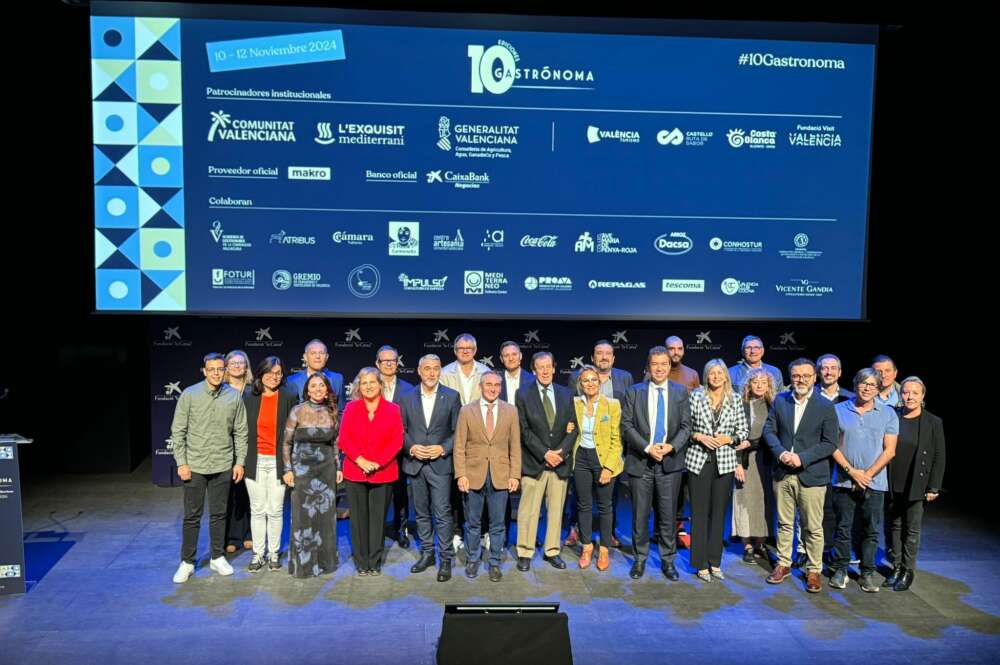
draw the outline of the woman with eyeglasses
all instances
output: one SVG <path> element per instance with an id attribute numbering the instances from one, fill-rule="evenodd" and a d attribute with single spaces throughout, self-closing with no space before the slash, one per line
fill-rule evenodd
<path id="1" fill-rule="evenodd" d="M 298 396 L 285 388 L 286 377 L 282 361 L 277 356 L 268 356 L 258 365 L 255 378 L 243 398 L 247 413 L 248 435 L 248 448 L 245 479 L 250 505 L 250 523 L 254 556 L 247 570 L 252 573 L 260 572 L 266 565 L 272 571 L 280 570 L 279 553 L 282 533 L 284 500 L 286 488 L 282 480 L 285 470 L 283 455 L 278 454 L 279 433 L 288 419 L 290 413 L 298 401 Z"/>

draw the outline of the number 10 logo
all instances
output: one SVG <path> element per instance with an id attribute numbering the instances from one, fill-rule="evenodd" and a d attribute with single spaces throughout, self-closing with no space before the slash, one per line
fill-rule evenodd
<path id="1" fill-rule="evenodd" d="M 468 45 L 468 55 L 471 61 L 471 92 L 481 94 L 486 90 L 493 94 L 502 94 L 508 91 L 514 84 L 516 63 L 514 56 L 509 49 L 500 45 L 494 45 L 485 50 L 483 45 Z M 495 66 L 499 60 L 499 65 Z"/>

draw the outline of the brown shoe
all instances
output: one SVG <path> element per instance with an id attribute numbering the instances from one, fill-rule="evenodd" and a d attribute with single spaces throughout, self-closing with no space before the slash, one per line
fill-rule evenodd
<path id="1" fill-rule="evenodd" d="M 564 545 L 568 547 L 572 547 L 576 546 L 579 542 L 578 533 L 576 527 L 572 527 L 569 531 L 568 537 L 564 540 Z"/>
<path id="2" fill-rule="evenodd" d="M 610 567 L 609 554 L 608 548 L 604 547 L 599 547 L 598 558 L 596 565 L 597 570 L 602 571 L 606 571 Z"/>
<path id="3" fill-rule="evenodd" d="M 583 546 L 583 549 L 579 559 L 579 565 L 581 569 L 585 569 L 589 567 L 591 563 L 594 546 L 593 544 L 588 544 Z"/>
<path id="4" fill-rule="evenodd" d="M 806 591 L 812 593 L 819 593 L 822 589 L 820 572 L 808 572 L 806 582 Z"/>
<path id="5" fill-rule="evenodd" d="M 775 566 L 768 578 L 766 578 L 767 583 L 774 584 L 780 584 L 788 577 L 791 571 L 790 567 L 784 566 L 779 564 Z"/>

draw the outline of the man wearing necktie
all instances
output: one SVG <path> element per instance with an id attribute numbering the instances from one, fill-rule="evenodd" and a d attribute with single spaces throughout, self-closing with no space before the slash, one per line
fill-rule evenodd
<path id="1" fill-rule="evenodd" d="M 622 414 L 623 444 L 626 450 L 626 466 L 632 495 L 633 539 L 634 562 L 629 575 L 634 579 L 642 578 L 649 553 L 649 517 L 654 498 L 657 502 L 659 545 L 662 573 L 672 582 L 680 578 L 674 563 L 676 555 L 676 524 L 674 519 L 682 475 L 685 470 L 684 453 L 691 431 L 690 405 L 686 386 L 667 380 L 671 365 L 667 349 L 661 345 L 649 349 L 647 361 L 649 380 L 630 387 L 625 393 Z"/>
<path id="2" fill-rule="evenodd" d="M 529 570 L 534 551 L 542 501 L 546 503 L 547 519 L 544 547 L 544 560 L 555 568 L 563 570 L 567 566 L 560 556 L 562 517 L 568 479 L 572 471 L 571 456 L 577 433 L 576 415 L 572 392 L 567 388 L 553 383 L 556 368 L 553 355 L 545 350 L 534 354 L 532 361 L 535 381 L 524 386 L 517 392 L 516 403 L 520 423 L 522 452 L 522 494 L 518 509 L 517 548 L 518 570 L 525 572 Z"/>

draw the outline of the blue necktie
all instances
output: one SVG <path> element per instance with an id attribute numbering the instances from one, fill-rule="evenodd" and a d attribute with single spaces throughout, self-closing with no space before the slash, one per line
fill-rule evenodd
<path id="1" fill-rule="evenodd" d="M 657 406 L 657 410 L 654 433 L 654 443 L 658 444 L 663 443 L 666 437 L 665 424 L 665 412 L 664 389 L 658 386 Z"/>

